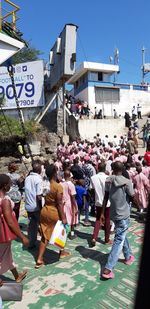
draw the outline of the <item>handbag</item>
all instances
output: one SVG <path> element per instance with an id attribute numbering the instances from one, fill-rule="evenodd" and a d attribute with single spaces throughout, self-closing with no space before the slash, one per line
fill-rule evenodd
<path id="1" fill-rule="evenodd" d="M 58 220 L 55 226 L 50 239 L 49 242 L 49 244 L 53 245 L 60 249 L 64 249 L 66 243 L 67 237 L 67 233 L 65 228 L 63 224 L 60 220 Z"/>
<path id="2" fill-rule="evenodd" d="M 0 243 L 6 243 L 16 239 L 17 237 L 15 233 L 10 229 L 7 223 L 3 214 L 2 208 L 0 204 Z M 15 226 L 19 228 L 19 226 L 14 212 L 12 210 L 12 215 Z"/>
<path id="3" fill-rule="evenodd" d="M 3 284 L 4 285 L 0 286 L 0 295 L 3 301 L 20 301 L 22 300 L 23 288 L 23 284 L 21 283 L 17 283 L 13 281 L 6 281 L 8 282 L 3 282 Z"/>

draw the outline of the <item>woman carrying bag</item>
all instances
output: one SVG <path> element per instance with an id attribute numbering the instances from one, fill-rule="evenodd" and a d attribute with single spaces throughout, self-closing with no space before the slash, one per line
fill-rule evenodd
<path id="1" fill-rule="evenodd" d="M 45 204 L 41 211 L 40 219 L 40 223 L 41 233 L 42 234 L 37 261 L 35 268 L 37 269 L 44 265 L 43 255 L 44 255 L 46 248 L 47 245 L 50 239 L 55 226 L 58 220 L 61 220 L 63 224 L 67 223 L 66 217 L 63 210 L 63 188 L 61 184 L 57 183 L 56 178 L 57 180 L 57 169 L 55 165 L 52 164 L 46 167 L 46 174 L 50 182 L 50 190 L 45 197 Z M 70 253 L 63 250 L 61 250 L 59 254 L 60 259 L 61 258 L 66 257 L 70 255 Z"/>
<path id="2" fill-rule="evenodd" d="M 4 274 L 5 273 L 9 270 L 11 271 L 17 283 L 21 282 L 26 276 L 27 272 L 28 271 L 24 271 L 21 273 L 19 273 L 16 268 L 13 261 L 11 247 L 11 242 L 18 237 L 22 242 L 24 246 L 28 246 L 29 242 L 28 238 L 23 234 L 22 234 L 12 208 L 13 204 L 9 197 L 5 194 L 9 191 L 11 184 L 10 177 L 4 174 L 0 174 L 0 275 Z"/>

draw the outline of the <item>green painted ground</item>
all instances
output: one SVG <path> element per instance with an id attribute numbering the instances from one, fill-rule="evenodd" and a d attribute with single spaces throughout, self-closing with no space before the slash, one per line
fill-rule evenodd
<path id="1" fill-rule="evenodd" d="M 100 232 L 100 237 L 95 248 L 90 249 L 88 243 L 93 228 L 85 227 L 81 226 L 77 228 L 78 239 L 72 241 L 68 240 L 67 245 L 67 249 L 73 253 L 71 257 L 58 261 L 58 252 L 53 248 L 49 246 L 46 253 L 45 260 L 47 265 L 38 270 L 34 269 L 35 262 L 35 258 L 37 254 L 36 250 L 31 253 L 26 250 L 22 250 L 22 245 L 18 242 L 13 243 L 14 260 L 20 270 L 28 268 L 28 275 L 24 281 L 23 301 L 19 302 L 4 302 L 4 308 L 15 309 L 19 308 L 24 309 L 28 308 L 31 309 L 75 309 L 79 308 L 86 309 L 116 309 L 133 308 L 133 304 L 135 291 L 140 251 L 143 233 L 143 224 L 138 223 L 132 219 L 129 235 L 129 240 L 136 259 L 135 263 L 130 266 L 126 266 L 120 260 L 115 269 L 115 279 L 107 281 L 100 280 L 100 275 L 101 267 L 105 264 L 110 247 L 103 244 L 103 231 Z M 27 219 L 21 218 L 24 229 L 26 229 Z"/>

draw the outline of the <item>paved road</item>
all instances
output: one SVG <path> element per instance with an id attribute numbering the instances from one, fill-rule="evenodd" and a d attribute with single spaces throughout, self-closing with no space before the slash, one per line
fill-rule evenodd
<path id="1" fill-rule="evenodd" d="M 20 303 L 14 302 L 5 302 L 4 308 L 15 309 L 19 308 L 24 309 L 75 309 L 79 308 L 86 309 L 114 309 L 133 308 L 134 297 L 137 277 L 140 250 L 143 237 L 143 224 L 136 222 L 136 212 L 133 211 L 131 225 L 129 232 L 129 238 L 136 260 L 134 264 L 130 266 L 126 266 L 120 260 L 115 269 L 115 279 L 107 281 L 100 280 L 100 272 L 106 261 L 108 253 L 111 247 L 104 245 L 103 241 L 104 235 L 103 231 L 100 232 L 100 237 L 95 248 L 89 248 L 89 243 L 93 227 L 85 227 L 81 226 L 77 228 L 77 232 L 78 238 L 72 241 L 68 240 L 67 244 L 67 248 L 73 255 L 63 260 L 58 261 L 58 253 L 56 249 L 48 246 L 45 258 L 46 265 L 38 270 L 34 269 L 35 261 L 37 254 L 37 250 L 30 252 L 22 249 L 21 243 L 13 241 L 13 249 L 14 259 L 19 269 L 28 269 L 28 275 L 24 281 L 24 287 L 23 298 Z M 22 217 L 21 220 L 24 230 L 26 231 L 27 225 L 27 219 Z"/>

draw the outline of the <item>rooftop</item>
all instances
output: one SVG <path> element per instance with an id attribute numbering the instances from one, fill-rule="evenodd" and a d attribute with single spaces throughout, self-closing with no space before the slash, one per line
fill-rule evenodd
<path id="1" fill-rule="evenodd" d="M 2 28 L 0 31 L 0 64 L 2 64 L 7 60 L 13 56 L 14 54 L 20 50 L 25 46 L 27 46 L 27 44 L 22 38 L 22 33 L 18 30 L 13 28 L 12 24 L 5 21 L 3 21 L 2 24 Z"/>
<path id="2" fill-rule="evenodd" d="M 69 79 L 68 84 L 73 84 L 83 75 L 87 72 L 89 71 L 98 72 L 102 72 L 108 74 L 113 74 L 119 72 L 119 67 L 118 65 L 108 64 L 92 62 L 82 62 L 78 68 L 77 69 L 74 75 Z"/>

